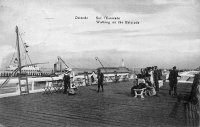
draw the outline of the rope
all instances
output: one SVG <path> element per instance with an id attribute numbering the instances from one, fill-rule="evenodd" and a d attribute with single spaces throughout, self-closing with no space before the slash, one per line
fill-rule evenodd
<path id="1" fill-rule="evenodd" d="M 2 88 L 2 86 L 6 84 L 10 79 L 13 75 L 14 74 L 20 69 L 16 68 L 12 73 L 11 76 L 6 79 L 3 83 L 4 84 L 1 84 L 0 88 Z"/>
<path id="2" fill-rule="evenodd" d="M 95 60 L 99 62 L 105 71 L 107 74 L 108 72 L 106 70 L 106 69 L 101 62 L 98 57 L 95 57 Z M 114 80 L 112 78 L 108 76 L 110 80 Z"/>
<path id="3" fill-rule="evenodd" d="M 25 49 L 25 55 L 27 55 L 31 64 L 32 64 L 32 62 L 30 58 L 28 53 L 26 51 L 27 51 L 25 45 L 25 44 L 21 36 L 21 34 L 19 34 L 21 40 L 24 48 Z"/>
<path id="4" fill-rule="evenodd" d="M 9 65 L 11 65 L 11 63 L 13 60 L 15 53 L 14 51 L 11 61 L 10 60 Z"/>
<path id="5" fill-rule="evenodd" d="M 12 62 L 15 55 L 15 52 L 14 52 L 11 60 L 9 64 L 10 65 L 11 65 L 11 61 Z M 15 51 L 17 46 L 18 45 L 15 45 Z"/>
<path id="6" fill-rule="evenodd" d="M 75 66 L 69 63 L 66 63 L 75 68 L 77 68 L 77 66 Z"/>

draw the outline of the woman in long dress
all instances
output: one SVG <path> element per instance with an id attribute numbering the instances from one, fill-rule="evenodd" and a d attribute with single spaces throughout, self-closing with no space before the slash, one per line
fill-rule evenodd
<path id="1" fill-rule="evenodd" d="M 154 81 L 153 74 L 153 70 L 151 69 L 149 73 L 150 75 L 150 81 L 153 86 L 154 86 Z"/>

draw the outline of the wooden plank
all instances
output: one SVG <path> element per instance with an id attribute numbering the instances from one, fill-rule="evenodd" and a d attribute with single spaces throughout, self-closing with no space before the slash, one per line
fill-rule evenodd
<path id="1" fill-rule="evenodd" d="M 25 96 L 20 96 L 4 98 L 0 98 L 0 114 L 2 114 L 0 118 L 5 119 L 4 123 L 7 123 L 9 126 L 8 119 L 14 119 L 12 123 L 17 125 L 25 126 L 29 124 L 39 126 L 106 126 L 149 126 L 184 126 L 183 121 L 186 121 L 185 115 L 183 101 L 179 102 L 177 98 L 172 97 L 168 95 L 168 84 L 164 84 L 160 91 L 160 97 L 145 97 L 145 100 L 136 99 L 131 96 L 130 92 L 131 86 L 132 88 L 131 82 L 124 82 L 122 83 L 109 83 L 103 87 L 106 89 L 103 93 L 96 93 L 97 86 L 80 87 L 75 96 L 70 96 L 63 94 L 59 93 L 55 93 L 48 95 L 44 95 L 41 93 L 30 94 Z M 188 85 L 183 85 L 179 87 L 179 92 L 182 91 L 186 92 Z M 174 109 L 175 104 L 179 105 Z M 16 121 L 22 121 L 17 124 Z M 174 116 L 170 116 L 171 113 Z"/>

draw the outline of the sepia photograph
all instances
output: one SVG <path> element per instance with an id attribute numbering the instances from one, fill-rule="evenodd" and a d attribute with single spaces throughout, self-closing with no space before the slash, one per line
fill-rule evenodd
<path id="1" fill-rule="evenodd" d="M 200 127 L 200 21 L 200 0 L 0 0 L 0 110 L 0 127 L 114 127 Z"/>

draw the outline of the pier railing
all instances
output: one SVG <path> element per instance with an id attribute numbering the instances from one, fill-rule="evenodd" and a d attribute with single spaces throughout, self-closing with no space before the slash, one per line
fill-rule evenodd
<path id="1" fill-rule="evenodd" d="M 35 77 L 33 78 L 29 77 L 28 79 L 28 83 L 29 93 L 43 92 L 46 85 L 50 82 L 55 81 L 62 80 L 62 77 Z M 18 84 L 19 80 L 17 77 L 12 77 L 14 78 L 10 79 L 8 83 L 0 88 L 0 98 L 3 97 L 15 96 L 20 95 L 19 86 Z M 97 84 L 97 80 L 95 77 L 95 80 L 92 84 L 91 80 L 91 76 L 88 76 L 88 80 L 84 75 L 79 75 L 74 77 L 73 86 L 77 87 L 82 86 L 92 85 Z M 105 74 L 104 79 L 105 83 L 108 82 L 113 82 L 115 81 L 115 77 L 114 74 Z M 118 75 L 118 80 L 119 82 L 124 81 L 128 81 L 126 80 L 132 79 L 127 75 L 129 74 L 123 73 L 125 74 Z M 0 85 L 3 84 L 4 80 L 5 79 L 1 79 L 0 81 Z M 112 79 L 114 80 L 111 80 Z"/>
<path id="2" fill-rule="evenodd" d="M 194 80 L 192 86 L 191 92 L 190 95 L 190 101 L 191 101 L 197 104 L 198 106 L 200 103 L 200 74 L 196 74 L 194 78 Z"/>
<path id="3" fill-rule="evenodd" d="M 200 125 L 200 74 L 196 74 L 194 78 L 193 85 L 192 83 L 192 88 L 190 94 L 189 101 L 186 107 L 186 113 L 187 119 L 188 123 L 187 121 L 187 126 L 192 127 L 199 127 Z"/>
<path id="4" fill-rule="evenodd" d="M 53 81 L 62 80 L 62 78 L 60 77 L 39 77 L 37 78 L 28 78 L 28 82 L 29 92 L 32 93 L 41 92 L 45 89 L 43 89 L 47 83 Z M 12 78 L 7 84 L 1 87 L 0 92 L 0 98 L 3 97 L 15 96 L 20 95 L 19 84 L 18 85 L 19 79 L 17 78 Z M 0 80 L 0 83 L 1 85 L 4 81 L 5 80 Z"/>

